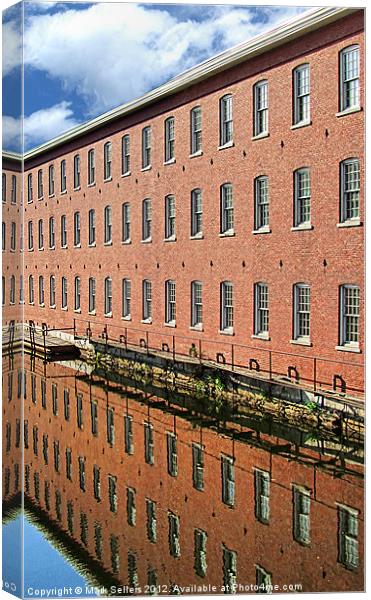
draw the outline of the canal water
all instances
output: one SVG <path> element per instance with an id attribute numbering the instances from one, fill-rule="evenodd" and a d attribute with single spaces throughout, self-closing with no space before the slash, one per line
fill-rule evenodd
<path id="1" fill-rule="evenodd" d="M 363 447 L 356 439 L 320 438 L 318 432 L 295 429 L 258 415 L 253 419 L 232 413 L 225 422 L 200 413 L 170 391 L 155 390 L 110 374 L 96 371 L 85 363 L 48 363 L 25 356 L 25 363 L 16 354 L 11 361 L 3 361 L 4 425 L 5 454 L 3 471 L 4 553 L 4 581 L 21 587 L 21 573 L 15 560 L 24 542 L 24 588 L 26 597 L 76 597 L 157 594 L 219 594 L 223 593 L 363 591 L 363 508 L 364 496 Z M 19 508 L 22 472 L 20 455 L 24 443 L 24 507 L 23 528 Z M 20 426 L 22 398 L 24 409 L 24 432 Z"/>

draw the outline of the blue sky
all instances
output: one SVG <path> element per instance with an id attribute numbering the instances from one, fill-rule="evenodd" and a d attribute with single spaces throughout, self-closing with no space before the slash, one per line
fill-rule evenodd
<path id="1" fill-rule="evenodd" d="M 77 125 L 143 94 L 185 70 L 215 54 L 253 37 L 308 9 L 302 6 L 275 6 L 164 4 L 109 2 L 84 3 L 74 2 L 26 2 L 24 31 L 25 115 L 24 125 L 25 149 L 32 148 Z M 20 149 L 20 96 L 19 91 L 21 54 L 20 13 L 15 6 L 3 13 L 3 37 L 4 41 L 3 64 L 3 148 L 16 151 Z"/>

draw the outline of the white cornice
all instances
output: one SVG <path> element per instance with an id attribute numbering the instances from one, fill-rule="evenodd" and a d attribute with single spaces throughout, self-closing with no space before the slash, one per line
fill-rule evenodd
<path id="1" fill-rule="evenodd" d="M 22 159 L 22 155 L 18 153 L 7 151 L 3 151 L 2 154 L 2 158 L 5 159 L 16 161 L 21 161 Z"/>
<path id="2" fill-rule="evenodd" d="M 304 14 L 283 24 L 278 27 L 225 51 L 182 73 L 166 83 L 136 99 L 120 106 L 72 129 L 25 153 L 25 160 L 30 159 L 94 130 L 118 118 L 132 113 L 161 99 L 173 94 L 251 58 L 295 39 L 309 32 L 317 29 L 346 16 L 357 10 L 352 8 L 342 8 L 328 7 L 308 11 Z"/>

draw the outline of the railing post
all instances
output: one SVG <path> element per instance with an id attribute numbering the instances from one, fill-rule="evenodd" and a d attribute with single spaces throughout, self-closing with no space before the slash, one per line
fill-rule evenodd
<path id="1" fill-rule="evenodd" d="M 231 355 L 232 367 L 232 371 L 234 371 L 234 345 L 232 342 L 231 349 Z"/>
<path id="2" fill-rule="evenodd" d="M 317 359 L 318 358 L 314 357 L 313 362 L 313 388 L 315 393 L 317 389 L 317 380 L 316 382 L 317 376 Z"/>

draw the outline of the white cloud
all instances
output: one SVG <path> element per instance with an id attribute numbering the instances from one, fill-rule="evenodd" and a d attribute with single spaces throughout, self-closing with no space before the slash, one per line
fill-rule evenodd
<path id="1" fill-rule="evenodd" d="M 2 29 L 2 61 L 3 77 L 7 75 L 17 66 L 21 65 L 22 55 L 22 39 L 16 20 L 11 20 L 3 24 Z"/>

